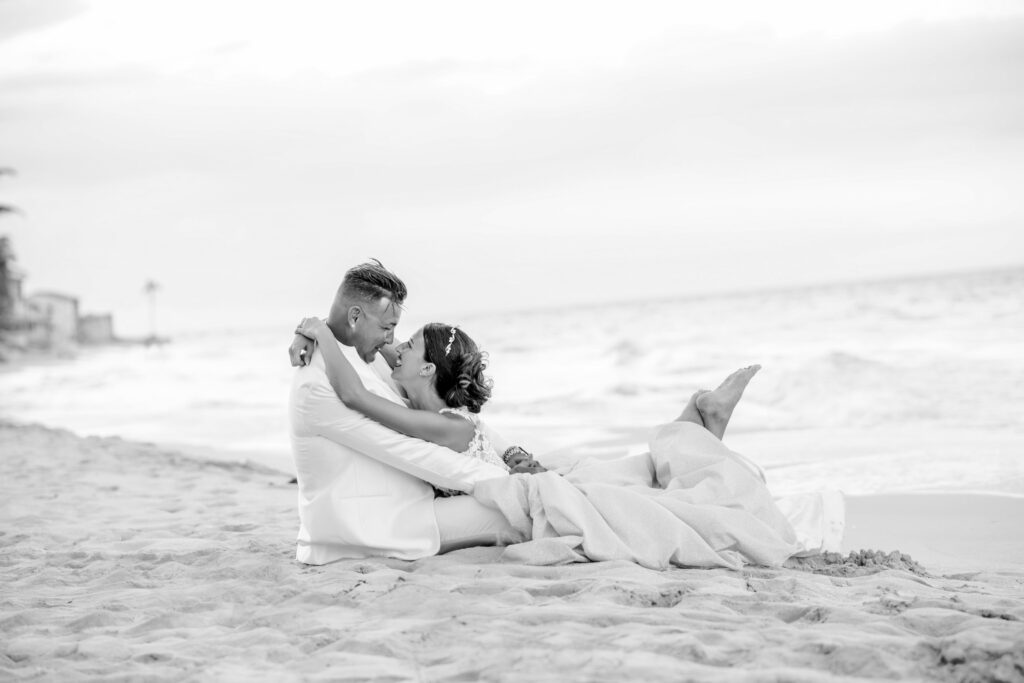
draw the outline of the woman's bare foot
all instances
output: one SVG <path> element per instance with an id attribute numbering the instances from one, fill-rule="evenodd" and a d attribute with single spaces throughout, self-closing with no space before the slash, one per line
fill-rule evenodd
<path id="1" fill-rule="evenodd" d="M 688 403 L 680 415 L 675 421 L 686 422 L 692 422 L 701 426 L 705 426 L 700 412 L 697 407 L 697 401 L 700 396 L 710 391 L 702 388 L 694 393 L 691 397 Z"/>
<path id="2" fill-rule="evenodd" d="M 718 438 L 722 440 L 726 428 L 735 408 L 751 378 L 761 369 L 761 365 L 752 365 L 736 371 L 728 376 L 717 389 L 695 396 L 695 404 L 705 427 Z"/>

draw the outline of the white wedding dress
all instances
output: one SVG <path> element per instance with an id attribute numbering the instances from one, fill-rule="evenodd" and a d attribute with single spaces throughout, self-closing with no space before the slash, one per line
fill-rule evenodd
<path id="1" fill-rule="evenodd" d="M 703 427 L 687 422 L 674 422 L 661 426 L 650 443 L 650 452 L 608 461 L 588 461 L 564 474 L 517 475 L 478 482 L 472 495 L 483 504 L 501 511 L 521 538 L 504 552 L 505 559 L 534 564 L 553 564 L 578 561 L 629 560 L 650 568 L 685 567 L 726 567 L 737 569 L 746 564 L 776 566 L 791 557 L 838 549 L 844 527 L 844 507 L 840 493 L 795 496 L 776 500 L 769 491 L 759 467 L 730 449 Z"/>

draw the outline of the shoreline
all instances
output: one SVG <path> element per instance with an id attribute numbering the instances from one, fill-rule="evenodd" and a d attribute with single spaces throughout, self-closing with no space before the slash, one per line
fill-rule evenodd
<path id="1" fill-rule="evenodd" d="M 60 348 L 23 347 L 11 345 L 0 339 L 0 372 L 14 372 L 27 367 L 46 366 L 75 361 L 81 357 L 112 350 L 142 347 L 163 346 L 173 342 L 171 337 L 142 338 L 128 338 L 116 337 L 110 340 L 101 342 L 74 342 Z"/>
<path id="2" fill-rule="evenodd" d="M 0 610 L 0 677 L 12 679 L 142 678 L 153 680 L 261 678 L 288 681 L 348 678 L 496 680 L 846 680 L 850 677 L 933 679 L 1019 679 L 1023 671 L 1024 569 L 976 561 L 969 572 L 943 576 L 925 562 L 924 574 L 901 562 L 889 567 L 864 562 L 852 572 L 818 571 L 811 567 L 649 570 L 625 561 L 537 567 L 502 561 L 502 548 L 473 548 L 415 561 L 369 558 L 313 567 L 295 562 L 296 490 L 275 473 L 244 465 L 198 459 L 157 446 L 0 421 Z M 851 500 L 848 530 L 862 507 L 878 528 L 899 534 L 884 514 L 886 500 Z M 857 529 L 871 540 L 866 547 L 894 550 L 867 525 Z M 1019 532 L 1001 540 L 1021 548 Z M 952 527 L 945 545 L 959 542 Z"/>
<path id="3" fill-rule="evenodd" d="M 295 470 L 267 464 L 269 451 L 253 452 L 254 457 L 242 457 L 243 449 L 164 440 L 156 441 L 105 433 L 83 434 L 73 428 L 0 415 L 0 427 L 35 428 L 67 433 L 79 439 L 113 440 L 159 450 L 202 463 L 246 467 L 290 478 L 295 476 Z M 645 451 L 648 428 L 619 429 L 614 435 L 605 435 L 584 443 L 571 446 L 557 446 L 548 451 L 539 451 L 534 455 L 551 470 L 570 466 L 587 459 L 611 460 Z M 907 489 L 848 493 L 838 488 L 846 500 L 897 496 L 906 498 L 945 496 L 954 497 L 977 496 L 983 498 L 1006 498 L 1024 502 L 1024 494 L 1011 491 L 936 488 L 932 489 Z M 776 493 L 772 488 L 772 473 L 776 468 L 791 466 L 768 463 L 764 468 L 769 477 L 769 489 L 778 496 L 806 493 L 802 491 Z M 750 435 L 760 437 L 775 435 L 774 431 L 751 430 Z M 286 452 L 287 462 L 291 464 L 291 453 Z M 560 434 L 567 432 L 566 428 L 558 430 Z"/>
<path id="4" fill-rule="evenodd" d="M 847 523 L 842 547 L 844 552 L 867 547 L 895 547 L 908 554 L 933 573 L 969 572 L 974 571 L 1024 572 L 1024 533 L 1020 528 L 1020 520 L 1024 518 L 1024 497 L 968 493 L 936 493 L 923 492 L 847 496 Z"/>

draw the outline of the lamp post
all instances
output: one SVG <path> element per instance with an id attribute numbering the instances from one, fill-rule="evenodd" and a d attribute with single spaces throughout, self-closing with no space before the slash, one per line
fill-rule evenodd
<path id="1" fill-rule="evenodd" d="M 156 292 L 160 289 L 160 285 L 155 281 L 151 279 L 146 281 L 143 290 L 147 297 L 149 302 L 150 324 L 151 331 L 147 343 L 149 344 L 158 343 L 156 315 Z"/>

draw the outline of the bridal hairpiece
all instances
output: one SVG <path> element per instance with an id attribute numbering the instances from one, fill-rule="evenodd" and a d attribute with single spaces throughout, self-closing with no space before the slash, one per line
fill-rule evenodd
<path id="1" fill-rule="evenodd" d="M 457 327 L 453 326 L 451 329 L 449 338 L 447 344 L 445 348 L 445 358 L 449 355 L 456 335 Z"/>

